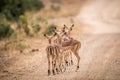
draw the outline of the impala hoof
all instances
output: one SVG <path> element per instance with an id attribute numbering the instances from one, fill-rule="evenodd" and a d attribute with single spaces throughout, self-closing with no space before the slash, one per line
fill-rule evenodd
<path id="1" fill-rule="evenodd" d="M 71 65 L 73 65 L 73 61 L 71 59 Z"/>
<path id="2" fill-rule="evenodd" d="M 56 70 L 57 74 L 59 74 L 59 71 L 57 67 Z"/>
<path id="3" fill-rule="evenodd" d="M 55 75 L 55 71 L 53 70 L 52 69 L 53 75 Z"/>
<path id="4" fill-rule="evenodd" d="M 79 67 L 78 65 L 76 71 L 77 72 L 79 68 Z"/>
<path id="5" fill-rule="evenodd" d="M 51 74 L 49 69 L 48 72 L 48 76 Z"/>
<path id="6" fill-rule="evenodd" d="M 70 65 L 69 64 L 67 60 L 66 62 L 66 66 Z"/>

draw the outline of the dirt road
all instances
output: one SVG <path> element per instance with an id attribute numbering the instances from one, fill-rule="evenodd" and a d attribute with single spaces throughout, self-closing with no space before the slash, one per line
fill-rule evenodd
<path id="1" fill-rule="evenodd" d="M 27 69 L 23 69 L 20 71 L 10 72 L 6 74 L 8 75 L 0 76 L 1 80 L 119 80 L 120 78 L 120 53 L 119 55 L 120 49 L 120 34 L 94 34 L 90 35 L 85 35 L 82 37 L 76 38 L 79 39 L 81 41 L 82 45 L 82 47 L 79 52 L 80 56 L 81 56 L 80 69 L 78 72 L 75 72 L 76 65 L 75 67 L 76 62 L 76 58 L 74 56 L 74 65 L 68 67 L 66 72 L 58 75 L 48 77 L 47 74 L 47 61 L 46 56 L 43 50 L 44 50 L 44 48 L 42 49 L 43 53 L 39 52 L 35 55 L 34 54 L 33 59 L 31 59 L 33 62 L 27 66 Z"/>
<path id="2" fill-rule="evenodd" d="M 80 68 L 78 72 L 75 72 L 76 66 L 76 61 L 77 63 L 75 56 L 73 57 L 74 61 L 74 65 L 67 67 L 67 71 L 64 73 L 60 73 L 59 75 L 51 76 L 48 77 L 47 74 L 47 61 L 45 51 L 46 41 L 43 40 L 43 42 L 39 42 L 39 40 L 33 41 L 32 46 L 39 47 L 40 51 L 34 53 L 36 54 L 28 60 L 29 64 L 24 68 L 20 70 L 16 71 L 4 71 L 0 76 L 0 80 L 120 80 L 120 35 L 119 20 L 117 19 L 112 20 L 114 21 L 110 21 L 113 19 L 106 19 L 110 16 L 106 17 L 106 15 L 104 20 L 104 15 L 102 15 L 103 18 L 98 18 L 99 16 L 100 15 L 92 16 L 92 18 L 90 14 L 100 12 L 101 8 L 96 12 L 95 10 L 91 10 L 95 12 L 90 13 L 92 11 L 88 11 L 89 10 L 94 7 L 98 5 L 96 3 L 99 3 L 99 7 L 104 5 L 100 5 L 99 1 L 103 1 L 101 0 L 95 1 L 97 2 L 90 2 L 89 5 L 85 6 L 81 11 L 79 15 L 74 17 L 74 22 L 77 27 L 76 29 L 77 31 L 76 32 L 74 31 L 72 36 L 76 39 L 80 41 L 81 41 L 82 46 L 80 50 L 79 49 L 79 54 L 81 58 L 80 64 Z M 69 24 L 70 18 L 66 18 L 68 19 L 56 19 L 52 21 L 50 21 L 61 25 L 65 24 Z M 81 28 L 83 33 L 82 35 L 78 35 L 81 30 Z M 23 61 L 27 60 L 25 59 L 27 58 L 23 58 Z M 89 13 L 89 14 L 87 14 L 87 13 L 86 11 Z M 94 5 L 92 4 L 96 4 L 97 5 Z M 106 11 L 105 15 L 107 13 Z M 109 0 L 105 0 L 107 1 Z"/>

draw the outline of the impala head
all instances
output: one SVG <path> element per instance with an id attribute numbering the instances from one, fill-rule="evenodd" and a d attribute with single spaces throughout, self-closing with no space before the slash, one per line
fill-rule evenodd
<path id="1" fill-rule="evenodd" d="M 70 27 L 67 27 L 65 24 L 62 31 L 69 35 L 71 34 L 69 33 L 73 30 L 74 24 Z"/>
<path id="2" fill-rule="evenodd" d="M 71 27 L 66 27 L 68 26 L 64 25 L 63 30 L 73 31 L 72 30 L 73 26 L 74 28 L 74 23 Z"/>
<path id="3" fill-rule="evenodd" d="M 55 28 L 54 32 L 55 32 L 54 36 L 61 37 L 65 34 L 64 33 L 63 29 L 59 29 Z"/>
<path id="4" fill-rule="evenodd" d="M 52 42 L 52 40 L 54 36 L 55 35 L 49 36 L 45 34 L 44 33 L 44 38 L 45 36 L 48 40 L 49 44 L 53 43 Z"/>

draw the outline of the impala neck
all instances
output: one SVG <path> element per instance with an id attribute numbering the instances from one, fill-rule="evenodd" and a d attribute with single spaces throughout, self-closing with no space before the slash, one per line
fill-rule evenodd
<path id="1" fill-rule="evenodd" d="M 50 38 L 48 41 L 50 45 L 52 44 L 52 40 Z"/>

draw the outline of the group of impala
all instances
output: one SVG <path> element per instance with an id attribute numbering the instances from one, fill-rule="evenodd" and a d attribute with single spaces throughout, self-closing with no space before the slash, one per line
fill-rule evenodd
<path id="1" fill-rule="evenodd" d="M 67 27 L 65 24 L 64 27 L 61 29 L 57 29 L 56 26 L 53 32 L 55 33 L 51 36 L 49 36 L 45 34 L 43 35 L 47 38 L 48 42 L 48 46 L 46 48 L 47 57 L 48 61 L 48 76 L 52 74 L 55 75 L 55 74 L 59 74 L 61 72 L 65 72 L 66 68 L 67 65 L 72 64 L 73 64 L 72 56 L 72 52 L 76 57 L 78 62 L 77 61 L 77 65 L 76 72 L 79 68 L 80 58 L 79 54 L 79 50 L 81 46 L 81 45 L 80 41 L 77 40 L 71 37 L 71 34 L 70 34 L 74 26 L 74 23 L 71 27 Z"/>

